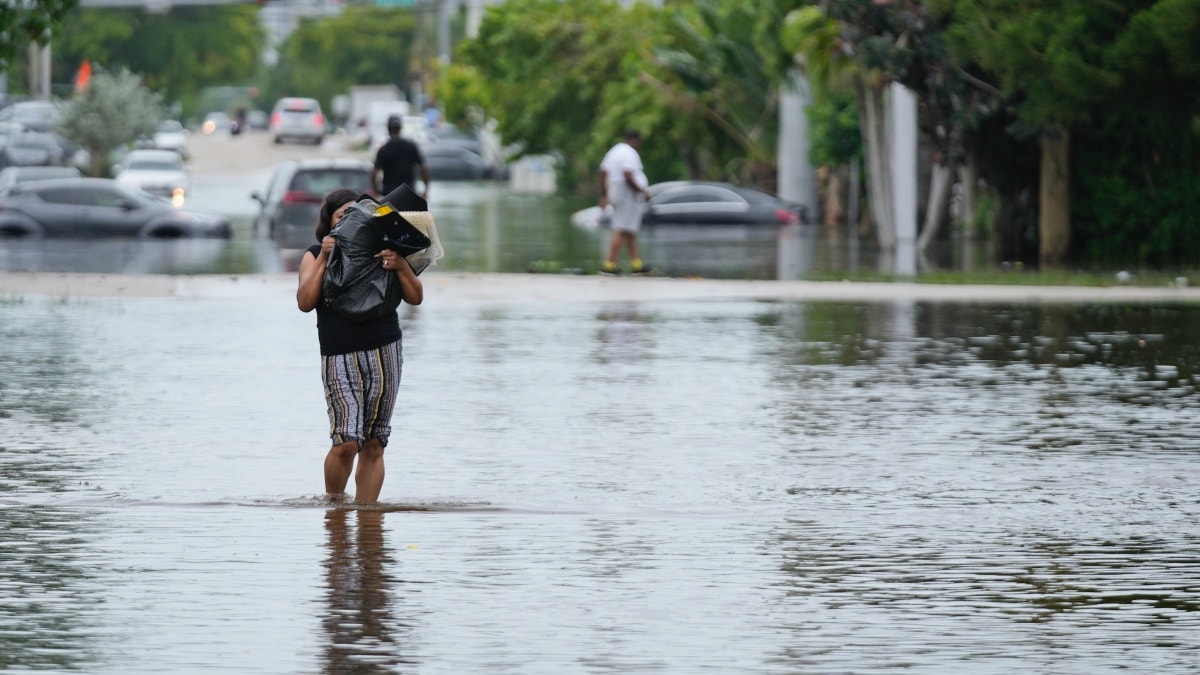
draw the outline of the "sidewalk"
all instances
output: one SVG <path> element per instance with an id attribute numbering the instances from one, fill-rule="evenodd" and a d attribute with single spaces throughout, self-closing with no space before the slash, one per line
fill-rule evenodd
<path id="1" fill-rule="evenodd" d="M 842 282 L 768 281 L 557 275 L 448 273 L 430 272 L 422 277 L 426 287 L 426 302 L 524 303 L 529 302 L 626 302 L 698 299 L 738 299 L 804 301 L 851 301 L 858 302 L 908 300 L 949 302 L 1075 302 L 1079 303 L 1166 302 L 1200 303 L 1200 287 L 1094 287 L 918 284 L 911 282 Z M 191 276 L 0 272 L 0 297 L 27 296 L 75 297 L 229 297 L 294 294 L 296 279 L 293 274 L 269 275 L 213 275 Z"/>

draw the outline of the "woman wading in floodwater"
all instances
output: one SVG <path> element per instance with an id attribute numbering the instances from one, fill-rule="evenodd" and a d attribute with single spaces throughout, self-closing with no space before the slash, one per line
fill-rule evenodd
<path id="1" fill-rule="evenodd" d="M 321 294 L 326 265 L 336 240 L 330 234 L 346 211 L 358 199 L 358 192 L 341 188 L 328 194 L 320 208 L 315 238 L 321 243 L 308 248 L 300 263 L 297 302 L 300 310 L 306 313 L 316 309 L 319 344 L 322 357 L 322 377 L 330 422 L 332 444 L 324 463 L 325 489 L 331 499 L 344 499 L 346 485 L 353 470 L 356 484 L 355 502 L 373 503 L 378 500 L 385 474 L 383 456 L 391 429 L 390 423 L 402 370 L 402 336 L 397 313 L 393 310 L 381 317 L 360 322 L 354 321 L 322 305 Z M 406 260 L 397 252 L 386 249 L 376 255 L 384 269 L 394 273 L 399 281 L 402 301 L 418 306 L 423 301 L 423 286 Z M 357 470 L 353 463 L 358 456 Z"/>

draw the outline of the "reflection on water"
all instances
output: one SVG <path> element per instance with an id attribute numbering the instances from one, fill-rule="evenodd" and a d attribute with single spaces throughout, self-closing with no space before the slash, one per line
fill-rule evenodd
<path id="1" fill-rule="evenodd" d="M 714 299 L 633 303 L 426 303 L 405 315 L 407 370 L 383 495 L 391 510 L 334 509 L 316 499 L 327 440 L 312 321 L 284 294 L 188 299 L 7 300 L 0 309 L 0 669 L 77 669 L 93 673 L 596 672 L 1049 672 L 1082 675 L 1139 667 L 1153 673 L 1192 672 L 1200 629 L 1200 391 L 1200 307 L 1169 304 L 1113 305 L 779 302 Z"/>
<path id="2" fill-rule="evenodd" d="M 358 673 L 404 672 L 400 667 L 418 665 L 405 655 L 410 651 L 405 643 L 411 630 L 398 615 L 405 604 L 403 594 L 412 593 L 389 570 L 395 563 L 385 541 L 383 524 L 384 512 L 380 510 L 334 508 L 325 515 L 328 557 L 325 562 L 328 587 L 326 612 L 323 625 L 327 643 L 323 650 L 323 672 L 333 674 Z M 352 515 L 355 521 L 354 527 L 347 524 Z"/>
<path id="3" fill-rule="evenodd" d="M 256 271 L 273 271 L 263 251 L 249 242 L 208 239 L 143 240 L 122 239 L 100 240 L 0 240 L 0 271 L 160 274 L 246 273 Z"/>
<path id="4" fill-rule="evenodd" d="M 104 598 L 94 579 L 94 572 L 84 559 L 92 539 L 90 518 L 71 509 L 22 507 L 0 502 L 0 584 L 0 670 L 72 670 L 82 668 L 95 660 L 103 632 L 93 622 L 93 615 L 102 609 Z M 49 474 L 55 467 L 43 467 Z M 0 447 L 0 456 L 8 454 Z"/>

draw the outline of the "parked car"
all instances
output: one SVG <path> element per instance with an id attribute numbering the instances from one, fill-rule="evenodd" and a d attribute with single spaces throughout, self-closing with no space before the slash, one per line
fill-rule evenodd
<path id="1" fill-rule="evenodd" d="M 71 166 L 9 166 L 0 171 L 0 192 L 18 184 L 47 179 L 81 177 L 82 175 L 78 168 Z"/>
<path id="2" fill-rule="evenodd" d="M 119 184 L 135 189 L 139 189 L 168 200 L 175 206 L 183 206 L 190 189 L 190 176 L 181 156 L 175 150 L 131 150 L 114 169 L 114 178 Z"/>
<path id="3" fill-rule="evenodd" d="M 701 181 L 674 181 L 649 185 L 650 198 L 644 206 L 642 226 L 665 225 L 759 225 L 778 226 L 803 222 L 805 218 L 804 206 L 787 202 L 767 193 L 726 183 Z M 610 226 L 608 217 L 597 205 L 575 212 L 570 221 L 577 226 L 589 228 Z"/>
<path id="4" fill-rule="evenodd" d="M 58 138 L 51 134 L 42 132 L 29 131 L 25 133 L 13 136 L 0 150 L 0 167 L 15 166 L 48 166 L 65 164 L 65 151 L 63 145 Z"/>
<path id="5" fill-rule="evenodd" d="M 437 127 L 429 129 L 427 139 L 430 144 L 445 145 L 454 145 L 462 147 L 482 156 L 484 150 L 478 134 L 461 130 L 450 124 L 443 124 Z"/>
<path id="6" fill-rule="evenodd" d="M 169 202 L 144 192 L 126 187 L 111 179 L 95 178 L 63 178 L 37 181 L 17 185 L 0 192 L 0 237 L 94 238 L 113 237 L 144 238 L 228 238 L 232 235 L 229 221 L 220 216 L 175 208 Z"/>
<path id="7" fill-rule="evenodd" d="M 422 146 L 421 151 L 433 180 L 477 180 L 493 178 L 494 169 L 477 153 L 461 145 L 439 142 Z"/>
<path id="8" fill-rule="evenodd" d="M 155 149 L 176 151 L 184 159 L 188 159 L 188 132 L 178 120 L 169 119 L 162 121 L 153 136 L 151 147 Z"/>
<path id="9" fill-rule="evenodd" d="M 58 103 L 45 100 L 27 100 L 15 102 L 0 110 L 0 122 L 10 122 L 17 123 L 28 129 L 35 131 L 47 131 L 53 128 L 62 118 L 62 112 Z"/>
<path id="10" fill-rule="evenodd" d="M 7 145 L 12 139 L 29 131 L 24 125 L 16 122 L 0 122 L 0 146 Z"/>
<path id="11" fill-rule="evenodd" d="M 318 101 L 312 98 L 286 97 L 277 101 L 270 116 L 269 129 L 276 145 L 286 140 L 311 143 L 319 146 L 323 142 L 326 132 L 326 121 Z"/>
<path id="12" fill-rule="evenodd" d="M 334 189 L 347 188 L 367 194 L 371 189 L 372 163 L 357 159 L 305 159 L 287 161 L 277 166 L 270 179 L 265 194 L 255 191 L 250 197 L 259 202 L 260 208 L 255 220 L 255 232 L 257 236 L 273 240 L 281 248 L 295 249 L 304 248 L 316 243 L 315 230 L 319 208 L 326 194 Z"/>

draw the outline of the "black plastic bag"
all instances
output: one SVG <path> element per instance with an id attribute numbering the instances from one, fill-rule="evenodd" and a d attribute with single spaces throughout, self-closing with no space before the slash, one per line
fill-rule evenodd
<path id="1" fill-rule="evenodd" d="M 351 205 L 330 235 L 337 240 L 326 265 L 322 288 L 322 301 L 324 305 L 356 321 L 364 321 L 384 316 L 394 311 L 403 300 L 399 281 L 393 272 L 384 269 L 376 255 L 386 247 L 386 233 L 374 213 L 375 203 L 368 201 L 362 201 Z"/>

